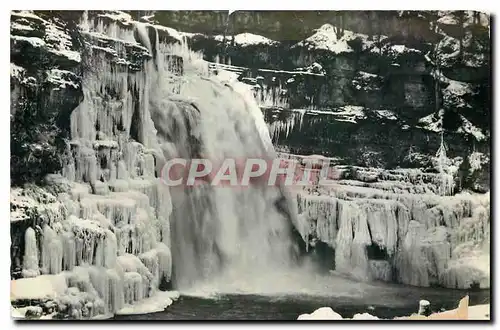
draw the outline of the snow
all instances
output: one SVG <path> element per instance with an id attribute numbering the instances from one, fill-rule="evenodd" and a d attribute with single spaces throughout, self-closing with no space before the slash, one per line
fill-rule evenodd
<path id="1" fill-rule="evenodd" d="M 97 16 L 102 17 L 106 17 L 116 21 L 120 21 L 122 23 L 126 25 L 129 25 L 133 21 L 131 15 L 121 11 L 107 11 L 103 14 L 100 14 Z"/>
<path id="2" fill-rule="evenodd" d="M 47 81 L 53 84 L 58 86 L 58 88 L 66 88 L 70 86 L 75 89 L 79 89 L 79 85 L 72 80 L 68 80 L 69 77 L 76 79 L 77 76 L 72 72 L 71 71 L 55 69 L 51 69 L 47 71 Z"/>
<path id="3" fill-rule="evenodd" d="M 27 25 L 20 24 L 16 22 L 11 22 L 11 30 L 19 30 L 30 31 L 34 31 L 34 30 L 31 26 Z"/>
<path id="4" fill-rule="evenodd" d="M 442 132 L 444 109 L 440 109 L 437 115 L 434 113 L 419 119 L 419 126 L 427 130 L 435 132 Z M 460 116 L 462 123 L 460 127 L 457 130 L 458 133 L 467 133 L 472 135 L 479 141 L 486 139 L 486 137 L 479 127 L 475 126 L 461 114 Z"/>
<path id="5" fill-rule="evenodd" d="M 298 318 L 297 320 L 339 320 L 343 319 L 342 316 L 334 311 L 329 307 L 322 307 L 309 314 L 301 314 Z"/>
<path id="6" fill-rule="evenodd" d="M 396 120 L 398 119 L 396 115 L 391 111 L 387 110 L 374 110 L 374 111 L 379 118 L 382 118 L 390 120 Z"/>
<path id="7" fill-rule="evenodd" d="M 451 14 L 449 14 L 439 18 L 437 21 L 438 24 L 451 25 L 458 25 L 459 23 L 457 19 Z"/>
<path id="8" fill-rule="evenodd" d="M 468 120 L 463 116 L 461 114 L 460 117 L 462 119 L 462 123 L 461 127 L 458 128 L 458 132 L 471 134 L 477 139 L 475 140 L 481 141 L 486 139 L 486 137 L 481 130 L 481 129 L 475 126 Z"/>
<path id="9" fill-rule="evenodd" d="M 44 23 L 48 23 L 48 22 L 36 15 L 30 10 L 20 10 L 18 11 L 12 11 L 11 14 L 13 16 L 28 18 L 36 20 Z"/>
<path id="10" fill-rule="evenodd" d="M 355 320 L 379 320 L 379 318 L 368 313 L 358 313 L 354 315 L 352 319 Z"/>
<path id="11" fill-rule="evenodd" d="M 30 43 L 33 47 L 38 48 L 40 48 L 46 46 L 46 45 L 45 41 L 37 37 L 28 37 L 13 35 L 9 36 L 16 42 L 17 41 L 24 41 Z"/>
<path id="12" fill-rule="evenodd" d="M 266 37 L 250 33 L 242 33 L 234 36 L 234 40 L 235 44 L 245 47 L 253 45 L 272 45 L 277 44 L 277 42 Z M 213 37 L 216 41 L 223 42 L 223 35 L 217 35 Z M 226 44 L 232 41 L 233 36 L 226 36 L 225 38 Z"/>
<path id="13" fill-rule="evenodd" d="M 359 71 L 356 73 L 362 77 L 360 78 L 367 79 L 375 78 L 380 77 L 378 75 L 362 71 Z"/>
<path id="14" fill-rule="evenodd" d="M 81 61 L 81 57 L 80 53 L 76 51 L 64 50 L 51 50 L 51 52 L 57 55 L 62 56 L 68 59 L 76 62 L 80 62 Z"/>
<path id="15" fill-rule="evenodd" d="M 157 30 L 161 30 L 165 31 L 172 37 L 176 39 L 180 42 L 183 42 L 186 36 L 189 36 L 189 33 L 181 32 L 177 31 L 177 30 L 172 28 L 159 25 L 154 25 L 154 26 Z"/>
<path id="16" fill-rule="evenodd" d="M 35 211 L 48 222 L 56 221 L 62 217 L 64 217 L 63 205 L 57 201 L 57 199 L 52 195 L 37 187 L 30 186 L 26 188 L 15 188 L 11 189 L 10 204 L 11 202 L 11 221 L 20 221 L 30 219 L 31 212 Z"/>
<path id="17" fill-rule="evenodd" d="M 65 276 L 61 274 L 56 275 L 42 275 L 31 278 L 24 278 L 11 281 L 11 293 L 10 297 L 11 301 L 26 299 L 44 299 L 49 298 L 53 299 L 63 295 L 67 287 L 66 284 Z"/>
<path id="18" fill-rule="evenodd" d="M 72 46 L 72 41 L 70 36 L 66 33 L 53 24 L 49 23 L 46 25 L 44 38 L 47 43 L 53 45 L 54 48 L 61 51 L 68 51 Z"/>
<path id="19" fill-rule="evenodd" d="M 11 77 L 15 77 L 19 79 L 22 77 L 20 76 L 26 72 L 26 69 L 17 65 L 13 63 L 10 63 L 10 73 Z"/>
<path id="20" fill-rule="evenodd" d="M 365 50 L 371 47 L 375 44 L 374 41 L 369 40 L 369 36 L 364 34 L 351 32 L 353 31 L 344 30 L 341 37 L 337 38 L 338 27 L 328 24 L 324 24 L 311 36 L 291 47 L 305 47 L 309 49 L 320 49 L 330 51 L 336 54 L 345 53 L 349 53 L 354 51 L 348 43 L 350 41 L 357 39 L 361 41 L 361 49 Z M 386 36 L 379 36 L 380 40 L 387 38 Z M 373 47 L 370 51 L 375 51 Z"/>
<path id="21" fill-rule="evenodd" d="M 344 121 L 353 123 L 357 123 L 357 120 L 366 118 L 366 116 L 364 112 L 364 108 L 362 106 L 358 106 L 346 105 L 335 110 L 337 111 L 330 112 L 330 114 L 336 117 L 338 121 Z M 317 113 L 319 112 L 313 110 L 311 113 Z"/>
<path id="22" fill-rule="evenodd" d="M 117 315 L 127 315 L 142 314 L 160 312 L 172 304 L 174 300 L 178 299 L 179 295 L 178 291 L 168 291 L 164 292 L 158 291 L 160 292 L 156 292 L 154 296 L 144 299 L 137 303 L 133 305 L 127 305 L 115 313 Z"/>
<path id="23" fill-rule="evenodd" d="M 79 52 L 71 50 L 72 46 L 72 41 L 70 36 L 59 27 L 52 23 L 42 19 L 35 15 L 30 11 L 23 11 L 16 13 L 12 13 L 12 15 L 31 19 L 35 19 L 42 23 L 45 28 L 44 40 L 37 37 L 28 37 L 13 35 L 10 37 L 15 41 L 25 41 L 30 43 L 33 47 L 38 48 L 45 47 L 46 45 L 48 51 L 59 56 L 65 57 L 72 61 L 79 62 L 82 60 Z M 22 26 L 16 23 L 13 27 L 25 30 L 32 30 L 32 28 L 28 26 Z"/>
<path id="24" fill-rule="evenodd" d="M 446 88 L 445 90 L 449 92 L 459 96 L 463 96 L 467 94 L 471 94 L 472 92 L 470 85 L 466 83 L 453 80 L 449 79 L 451 80 L 448 80 L 449 84 Z"/>
<path id="25" fill-rule="evenodd" d="M 336 34 L 337 28 L 329 24 L 324 24 L 311 36 L 295 45 L 293 47 L 300 46 L 305 46 L 309 49 L 321 49 L 330 51 L 337 54 L 344 53 L 353 52 L 353 50 L 347 43 L 348 38 L 352 36 L 352 32 L 348 31 L 344 31 L 345 35 L 338 40 Z"/>
<path id="26" fill-rule="evenodd" d="M 481 169 L 482 166 L 490 161 L 489 157 L 483 153 L 477 151 L 472 153 L 469 156 L 469 162 L 471 167 L 470 170 L 472 172 Z"/>
<path id="27" fill-rule="evenodd" d="M 404 45 L 391 45 L 390 50 L 395 52 L 398 53 L 420 53 L 422 52 L 416 49 L 410 48 Z"/>
<path id="28" fill-rule="evenodd" d="M 96 140 L 93 145 L 94 149 L 106 148 L 113 149 L 117 149 L 118 147 L 118 142 L 113 140 Z"/>
<path id="29" fill-rule="evenodd" d="M 427 130 L 435 132 L 441 132 L 442 130 L 443 121 L 444 109 L 439 109 L 437 116 L 434 112 L 426 116 L 421 118 L 418 120 L 419 126 Z"/>
<path id="30" fill-rule="evenodd" d="M 401 320 L 405 319 L 409 320 L 436 319 L 455 319 L 478 320 L 490 320 L 490 304 L 486 304 L 471 306 L 464 306 L 461 303 L 458 308 L 453 310 L 432 314 L 429 318 L 422 315 L 412 314 L 412 316 L 398 317 L 393 318 L 396 320 Z M 340 315 L 332 310 L 330 307 L 322 307 L 309 314 L 301 314 L 296 320 L 338 320 L 343 319 Z M 356 313 L 352 319 L 344 319 L 345 320 L 379 320 L 379 318 L 368 313 Z M 428 303 L 425 299 L 420 301 Z"/>

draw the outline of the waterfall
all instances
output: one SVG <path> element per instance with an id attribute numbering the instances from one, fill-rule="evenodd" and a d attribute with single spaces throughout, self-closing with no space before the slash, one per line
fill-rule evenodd
<path id="1" fill-rule="evenodd" d="M 395 193 L 407 189 L 431 191 L 431 184 L 415 183 L 416 175 L 407 172 L 403 180 L 396 180 L 397 173 L 389 173 L 386 182 L 366 179 L 360 186 L 342 185 L 323 195 L 300 196 L 292 200 L 285 188 L 253 184 L 248 187 L 215 186 L 205 183 L 194 186 L 168 187 L 162 180 L 164 163 L 173 158 L 193 159 L 203 158 L 220 165 L 225 159 L 244 160 L 250 158 L 272 159 L 276 157 L 271 138 L 276 140 L 303 128 L 306 109 L 296 110 L 267 126 L 259 104 L 277 105 L 275 100 L 282 101 L 276 90 L 268 90 L 256 101 L 249 86 L 234 80 L 224 80 L 224 73 L 213 74 L 201 54 L 189 51 L 184 35 L 177 44 L 162 43 L 161 32 L 173 38 L 171 31 L 145 23 L 134 22 L 123 12 L 117 20 L 112 14 L 84 13 L 80 31 L 85 39 L 82 84 L 84 99 L 70 114 L 70 136 L 63 159 L 61 192 L 34 196 L 27 204 L 45 204 L 24 234 L 23 277 L 59 276 L 65 279 L 57 298 L 61 312 L 76 318 L 115 313 L 154 296 L 167 283 L 182 291 L 204 289 L 224 293 L 305 293 L 324 294 L 342 291 L 351 296 L 350 287 L 340 287 L 331 276 L 320 277 L 300 259 L 294 226 L 308 246 L 321 241 L 333 255 L 335 271 L 364 281 L 376 279 L 426 286 L 437 284 L 450 287 L 467 288 L 479 281 L 489 280 L 489 254 L 483 253 L 489 238 L 489 199 L 477 202 L 473 196 L 443 197 L 453 193 L 453 177 L 444 172 L 447 160 L 444 145 L 436 155 L 444 180 L 439 194 Z"/>
<path id="2" fill-rule="evenodd" d="M 213 187 L 208 184 L 184 189 L 176 187 L 171 188 L 173 211 L 171 218 L 172 257 L 174 266 L 173 283 L 179 288 L 188 288 L 197 281 L 212 280 L 225 272 L 236 273 L 243 278 L 251 271 L 260 270 L 264 273 L 292 266 L 295 250 L 294 243 L 291 238 L 291 222 L 287 214 L 281 213 L 274 204 L 284 196 L 278 187 L 253 186 L 242 189 L 238 187 Z M 222 84 L 216 77 L 206 77 L 186 67 L 184 72 L 185 80 L 181 86 L 179 94 L 173 97 L 169 83 L 171 75 L 165 62 L 158 74 L 158 84 L 151 94 L 151 117 L 158 132 L 158 142 L 165 158 L 180 157 L 188 159 L 205 157 L 217 164 L 228 158 L 241 159 L 252 157 L 273 158 L 273 152 L 268 133 L 264 139 L 262 133 L 265 128 L 261 112 L 256 103 L 238 86 Z M 157 53 L 162 55 L 162 48 Z"/>
<path id="3" fill-rule="evenodd" d="M 226 283 L 228 276 L 234 280 L 253 280 L 256 275 L 285 272 L 295 265 L 297 249 L 292 234 L 294 212 L 287 208 L 292 204 L 282 188 L 252 185 L 248 187 L 217 187 L 206 184 L 192 187 L 168 187 L 161 179 L 163 164 L 173 157 L 208 159 L 216 164 L 228 158 L 240 160 L 253 157 L 274 158 L 275 154 L 264 118 L 250 91 L 244 84 L 224 82 L 222 78 L 210 75 L 207 64 L 200 54 L 191 52 L 185 44 L 162 44 L 155 26 L 131 21 L 126 23 L 100 19 L 98 14 L 85 13 L 81 23 L 81 31 L 87 42 L 82 83 L 84 99 L 73 111 L 70 118 L 71 139 L 64 154 L 62 175 L 52 177 L 65 184 L 65 190 L 53 196 L 48 208 L 47 217 L 39 219 L 41 234 L 38 239 L 33 228 L 26 229 L 23 268 L 23 277 L 34 277 L 40 274 L 63 274 L 67 287 L 58 299 L 61 312 L 77 319 L 118 312 L 152 296 L 169 281 L 175 289 L 185 290 L 210 281 L 215 292 Z M 236 283 L 234 290 L 244 289 L 244 283 Z"/>

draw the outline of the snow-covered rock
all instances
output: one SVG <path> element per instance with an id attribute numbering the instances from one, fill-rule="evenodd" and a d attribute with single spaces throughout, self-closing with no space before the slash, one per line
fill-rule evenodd
<path id="1" fill-rule="evenodd" d="M 343 319 L 342 316 L 334 311 L 329 307 L 322 307 L 309 314 L 301 314 L 298 318 L 297 320 L 339 320 Z"/>
<path id="2" fill-rule="evenodd" d="M 379 320 L 379 318 L 368 313 L 358 313 L 354 315 L 352 319 L 355 320 Z"/>
<path id="3" fill-rule="evenodd" d="M 277 44 L 277 42 L 266 37 L 250 33 L 242 33 L 240 34 L 234 35 L 234 43 L 239 46 L 244 47 L 255 45 L 272 45 Z M 220 35 L 213 36 L 217 41 L 222 42 L 224 37 Z M 226 36 L 225 39 L 226 43 L 232 42 L 233 36 Z"/>
<path id="4" fill-rule="evenodd" d="M 59 297 L 63 295 L 67 288 L 65 277 L 62 273 L 55 275 L 42 275 L 31 278 L 24 278 L 11 281 L 11 301 L 20 300 L 31 300 L 53 298 Z"/>
<path id="5" fill-rule="evenodd" d="M 367 35 L 352 32 L 347 30 L 341 31 L 336 27 L 330 24 L 324 24 L 311 36 L 293 46 L 294 47 L 304 47 L 310 50 L 314 49 L 330 51 L 335 54 L 348 53 L 354 52 L 350 42 L 356 39 L 360 40 L 362 49 L 366 49 L 374 43 L 369 41 Z"/>

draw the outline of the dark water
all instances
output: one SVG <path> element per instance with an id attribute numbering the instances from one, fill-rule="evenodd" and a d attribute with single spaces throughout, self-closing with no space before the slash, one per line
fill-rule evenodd
<path id="1" fill-rule="evenodd" d="M 164 311 L 150 314 L 117 316 L 113 320 L 296 320 L 299 315 L 305 313 L 310 313 L 321 307 L 328 306 L 345 318 L 350 318 L 356 313 L 368 312 L 381 318 L 391 318 L 398 316 L 410 315 L 418 310 L 418 303 L 420 299 L 430 300 L 433 311 L 438 311 L 442 308 L 447 309 L 456 308 L 460 299 L 469 293 L 470 305 L 490 303 L 490 290 L 471 291 L 425 288 L 420 288 L 401 286 L 393 294 L 398 303 L 394 306 L 383 304 L 378 304 L 375 296 L 365 300 L 331 296 L 291 295 L 272 296 L 254 295 L 222 295 L 216 298 L 205 298 L 186 296 L 182 296 Z"/>

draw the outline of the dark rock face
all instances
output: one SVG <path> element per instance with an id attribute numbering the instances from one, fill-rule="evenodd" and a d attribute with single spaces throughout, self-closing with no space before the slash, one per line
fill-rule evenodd
<path id="1" fill-rule="evenodd" d="M 61 167 L 61 154 L 65 146 L 64 139 L 69 137 L 69 115 L 83 98 L 81 87 L 80 47 L 81 43 L 78 34 L 71 35 L 67 30 L 68 22 L 62 23 L 55 17 L 42 18 L 35 15 L 13 13 L 11 18 L 11 180 L 13 184 L 38 181 L 47 173 L 57 172 Z"/>

